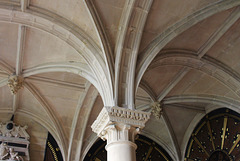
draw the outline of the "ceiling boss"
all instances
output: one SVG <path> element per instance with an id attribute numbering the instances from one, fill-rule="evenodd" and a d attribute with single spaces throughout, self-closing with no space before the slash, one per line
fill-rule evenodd
<path id="1" fill-rule="evenodd" d="M 13 75 L 9 77 L 8 82 L 8 86 L 10 89 L 12 94 L 15 95 L 23 86 L 24 82 L 24 78 L 20 76 L 14 75 Z"/>

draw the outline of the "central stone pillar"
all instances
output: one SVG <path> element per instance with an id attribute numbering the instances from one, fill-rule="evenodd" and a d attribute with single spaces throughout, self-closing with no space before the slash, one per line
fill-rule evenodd
<path id="1" fill-rule="evenodd" d="M 142 128 L 144 128 L 145 124 L 150 117 L 150 113 L 139 111 L 133 111 L 133 110 L 116 107 L 104 107 L 95 121 L 92 126 L 92 130 L 100 137 L 104 140 L 107 140 L 106 151 L 107 149 L 107 161 L 136 161 L 136 150 L 137 146 L 134 142 L 136 134 L 139 133 Z"/>

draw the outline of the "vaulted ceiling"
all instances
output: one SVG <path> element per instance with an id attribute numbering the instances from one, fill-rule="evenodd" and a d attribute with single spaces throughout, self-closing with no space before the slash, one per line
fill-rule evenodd
<path id="1" fill-rule="evenodd" d="M 163 115 L 159 120 L 154 117 L 150 119 L 142 133 L 162 146 L 174 160 L 181 160 L 184 156 L 188 140 L 196 124 L 206 113 L 221 107 L 228 107 L 240 113 L 240 18 L 240 0 L 196 0 L 192 1 L 186 0 L 179 1 L 159 0 L 47 0 L 0 0 L 0 117 L 0 121 L 7 122 L 14 113 L 16 124 L 27 125 L 31 137 L 30 156 L 35 161 L 43 161 L 45 146 L 48 131 L 52 134 L 58 143 L 66 161 L 81 160 L 98 137 L 92 132 L 90 126 L 96 118 L 103 106 L 114 106 L 147 111 L 151 111 L 151 104 L 156 101 L 160 102 L 164 110 Z M 8 79 L 13 75 L 24 77 L 24 88 L 18 91 L 16 95 L 12 95 L 7 85 Z"/>

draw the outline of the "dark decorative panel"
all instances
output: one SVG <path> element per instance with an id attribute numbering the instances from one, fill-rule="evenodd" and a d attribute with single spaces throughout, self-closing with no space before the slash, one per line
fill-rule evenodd
<path id="1" fill-rule="evenodd" d="M 63 161 L 62 155 L 59 147 L 57 143 L 53 137 L 49 132 L 48 135 L 48 139 L 47 137 L 46 147 L 44 161 Z"/>
<path id="2" fill-rule="evenodd" d="M 224 108 L 213 111 L 206 115 L 195 128 L 188 143 L 188 146 L 186 150 L 185 157 L 185 161 L 240 161 L 240 151 L 239 146 L 240 142 L 240 115 L 234 111 Z"/>

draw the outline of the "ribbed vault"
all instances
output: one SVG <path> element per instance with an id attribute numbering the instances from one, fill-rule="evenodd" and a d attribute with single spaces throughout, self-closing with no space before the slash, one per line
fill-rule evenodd
<path id="1" fill-rule="evenodd" d="M 143 131 L 143 135 L 147 136 L 161 146 L 173 160 L 180 160 L 184 158 L 188 140 L 198 121 L 208 112 L 218 108 L 225 107 L 240 112 L 240 54 L 240 29 L 240 0 L 221 1 L 215 0 L 210 0 L 183 1 L 179 2 L 163 0 L 67 0 L 0 0 L 0 117 L 0 121 L 7 122 L 14 113 L 16 124 L 28 124 L 31 137 L 30 155 L 36 161 L 43 160 L 45 143 L 49 131 L 57 142 L 66 161 L 83 160 L 88 151 L 97 139 L 90 126 L 96 118 L 103 106 L 117 106 L 136 110 L 151 111 L 152 102 L 159 102 L 163 108 L 162 118 L 156 119 L 153 115 Z M 13 96 L 7 85 L 8 81 L 11 76 L 19 76 L 24 79 L 23 87 Z"/>

